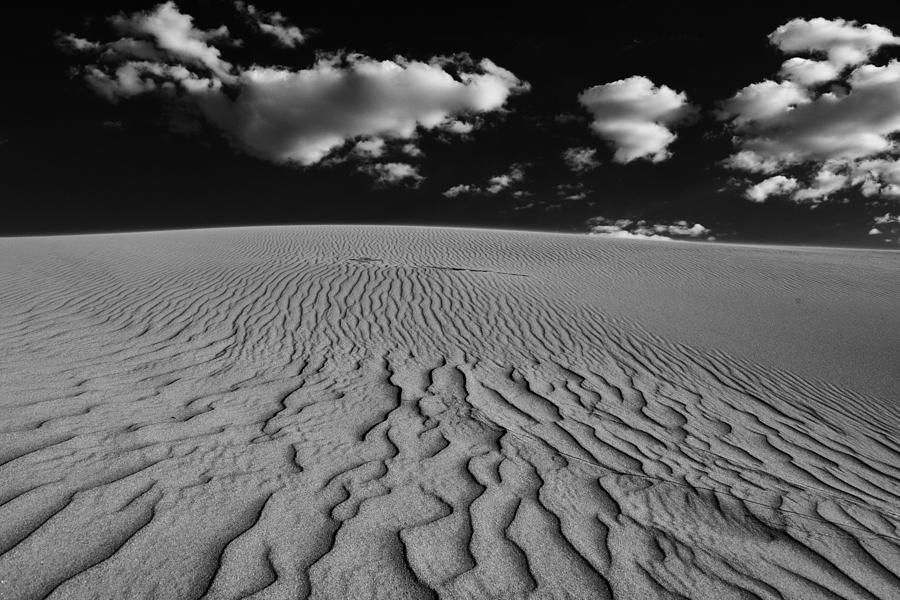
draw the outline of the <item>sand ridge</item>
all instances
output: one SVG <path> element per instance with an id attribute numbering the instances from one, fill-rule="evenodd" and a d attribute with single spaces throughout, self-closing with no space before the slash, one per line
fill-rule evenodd
<path id="1" fill-rule="evenodd" d="M 0 598 L 425 598 L 891 598 L 900 587 L 900 412 L 887 386 L 884 332 L 900 330 L 898 263 L 893 254 L 660 244 L 512 232 L 372 227 L 273 227 L 263 228 L 0 240 Z M 821 321 L 832 321 L 833 348 L 819 350 Z M 809 355 L 781 369 L 791 341 Z M 864 375 L 854 381 L 835 363 L 842 357 Z M 718 343 L 738 331 L 744 341 Z"/>

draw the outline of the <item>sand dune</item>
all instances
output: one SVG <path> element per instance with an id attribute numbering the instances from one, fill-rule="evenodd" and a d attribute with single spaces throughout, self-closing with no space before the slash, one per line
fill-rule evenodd
<path id="1" fill-rule="evenodd" d="M 900 341 L 900 253 L 656 243 L 515 232 L 373 227 L 276 227 L 0 240 L 0 599 L 558 598 L 887 599 L 900 597 L 900 408 L 896 391 Z"/>

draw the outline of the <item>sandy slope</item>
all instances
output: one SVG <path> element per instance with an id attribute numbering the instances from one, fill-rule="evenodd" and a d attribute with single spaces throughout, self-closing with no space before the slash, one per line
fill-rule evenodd
<path id="1" fill-rule="evenodd" d="M 897 598 L 900 594 L 900 411 L 895 390 L 900 346 L 900 257 L 898 253 L 712 246 L 489 231 L 356 227 L 289 227 L 0 240 L 0 598 L 292 599 L 297 598 Z"/>

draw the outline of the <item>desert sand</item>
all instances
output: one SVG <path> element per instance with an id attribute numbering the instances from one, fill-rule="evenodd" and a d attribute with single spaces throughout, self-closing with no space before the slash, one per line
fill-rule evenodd
<path id="1" fill-rule="evenodd" d="M 585 236 L 456 229 L 310 226 L 0 239 L 0 599 L 107 599 L 488 598 L 895 599 L 900 593 L 900 252 L 616 240 Z"/>

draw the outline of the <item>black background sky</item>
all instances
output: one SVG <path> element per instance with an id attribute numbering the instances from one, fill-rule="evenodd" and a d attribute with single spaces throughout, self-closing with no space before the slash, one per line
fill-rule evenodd
<path id="1" fill-rule="evenodd" d="M 298 26 L 317 30 L 310 43 L 292 51 L 253 43 L 227 53 L 236 61 L 303 67 L 311 64 L 315 50 L 348 49 L 383 60 L 398 54 L 417 59 L 463 51 L 490 59 L 532 84 L 531 92 L 510 98 L 505 116 L 491 115 L 469 141 L 441 142 L 435 134 L 421 136 L 423 183 L 417 188 L 378 186 L 351 164 L 307 167 L 278 165 L 244 154 L 205 123 L 147 96 L 111 105 L 69 72 L 78 61 L 55 44 L 57 32 L 91 33 L 86 19 L 153 8 L 154 2 L 82 2 L 51 9 L 39 6 L 14 9 L 3 22 L 3 77 L 0 118 L 0 235 L 294 223 L 392 223 L 583 231 L 590 216 L 698 222 L 712 229 L 721 241 L 886 246 L 866 234 L 874 216 L 896 209 L 896 201 L 864 199 L 856 193 L 841 194 L 851 203 L 828 202 L 814 209 L 781 199 L 759 204 L 742 199 L 741 189 L 727 184 L 735 174 L 715 164 L 733 150 L 726 133 L 709 111 L 744 85 L 773 76 L 784 57 L 767 42 L 767 34 L 793 17 L 839 17 L 881 25 L 900 33 L 900 12 L 884 1 L 831 7 L 821 2 L 687 4 L 624 2 L 570 6 L 553 2 L 530 10 L 525 3 L 497 4 L 421 3 L 412 7 L 382 3 L 256 1 L 258 8 L 280 11 Z M 578 104 L 577 95 L 587 87 L 639 74 L 684 92 L 705 111 L 696 125 L 679 129 L 671 160 L 655 164 L 640 160 L 625 165 L 612 163 L 612 151 L 588 129 L 589 116 Z M 440 194 L 455 184 L 478 183 L 509 170 L 512 163 L 525 163 L 527 199 L 508 194 L 447 198 Z M 177 6 L 208 28 L 235 20 L 230 2 L 184 0 Z M 559 157 L 570 146 L 596 147 L 603 166 L 582 175 L 570 172 Z M 588 196 L 579 200 L 560 200 L 556 186 L 582 182 Z M 558 123 L 559 114 L 576 115 L 578 120 Z"/>

